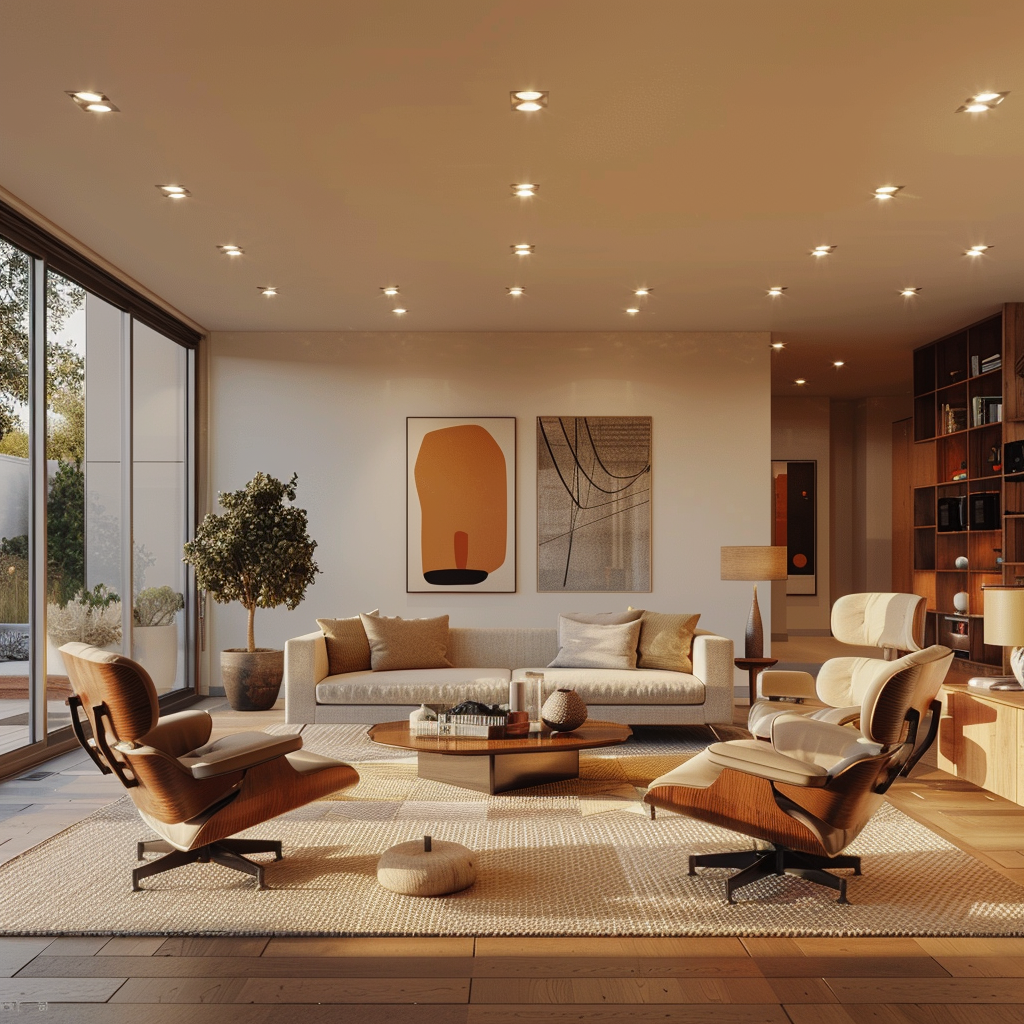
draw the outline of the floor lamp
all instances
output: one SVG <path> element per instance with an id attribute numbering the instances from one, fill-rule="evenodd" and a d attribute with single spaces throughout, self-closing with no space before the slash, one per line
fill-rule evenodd
<path id="1" fill-rule="evenodd" d="M 1013 647 L 1010 657 L 1010 666 L 1016 681 L 1009 679 L 994 683 L 987 688 L 994 690 L 1023 690 L 1024 682 L 1024 587 L 991 585 L 982 587 L 984 605 L 983 622 L 983 639 L 985 644 Z"/>
<path id="2" fill-rule="evenodd" d="M 749 659 L 759 659 L 763 657 L 763 628 L 757 600 L 756 582 L 788 579 L 788 559 L 786 546 L 722 546 L 721 551 L 721 579 L 754 582 L 752 605 L 746 628 L 744 656 Z"/>

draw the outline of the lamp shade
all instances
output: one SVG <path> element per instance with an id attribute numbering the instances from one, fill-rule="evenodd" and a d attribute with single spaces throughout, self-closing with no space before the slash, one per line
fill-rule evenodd
<path id="1" fill-rule="evenodd" d="M 788 577 L 788 564 L 787 548 L 783 546 L 721 546 L 721 580 L 753 581 L 782 580 Z"/>
<path id="2" fill-rule="evenodd" d="M 1010 586 L 983 586 L 984 614 L 983 626 L 985 643 L 998 646 L 1024 646 L 1024 587 Z"/>

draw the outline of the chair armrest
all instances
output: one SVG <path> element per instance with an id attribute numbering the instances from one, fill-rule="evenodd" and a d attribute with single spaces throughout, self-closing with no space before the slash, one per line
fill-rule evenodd
<path id="1" fill-rule="evenodd" d="M 699 633 L 694 636 L 691 650 L 692 674 L 705 685 L 705 721 L 709 723 L 722 723 L 731 724 L 733 711 L 734 681 L 735 669 L 733 661 L 734 655 L 733 641 L 729 638 L 708 633 Z"/>
<path id="2" fill-rule="evenodd" d="M 321 631 L 317 631 L 286 641 L 285 650 L 284 684 L 285 698 L 285 719 L 287 723 L 311 723 L 315 722 L 316 699 L 315 686 L 328 675 L 329 669 L 325 637 Z"/>
<path id="3" fill-rule="evenodd" d="M 771 781 L 806 787 L 823 787 L 829 779 L 828 770 L 818 765 L 780 753 L 767 744 L 757 740 L 737 740 L 712 744 L 707 748 L 709 760 L 720 767 L 734 770 Z"/>
<path id="4" fill-rule="evenodd" d="M 762 697 L 773 698 L 789 698 L 795 700 L 817 700 L 814 677 L 809 672 L 789 670 L 765 670 L 760 673 L 760 693 Z"/>
<path id="5" fill-rule="evenodd" d="M 230 734 L 178 758 L 196 779 L 205 779 L 247 769 L 301 748 L 302 740 L 299 735 L 274 736 L 258 732 Z"/>
<path id="6" fill-rule="evenodd" d="M 152 730 L 139 740 L 140 744 L 157 748 L 176 758 L 203 745 L 209 740 L 213 725 L 212 718 L 207 712 L 199 710 L 187 710 L 182 712 L 162 716 Z"/>

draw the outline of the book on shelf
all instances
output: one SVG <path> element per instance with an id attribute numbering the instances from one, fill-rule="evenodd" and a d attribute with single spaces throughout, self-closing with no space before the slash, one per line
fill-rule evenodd
<path id="1" fill-rule="evenodd" d="M 977 355 L 972 355 L 970 360 L 971 364 L 971 376 L 978 376 L 980 372 L 980 357 Z"/>
<path id="2" fill-rule="evenodd" d="M 947 403 L 942 406 L 943 420 L 943 433 L 951 433 L 960 431 L 966 429 L 967 425 L 967 411 L 966 407 L 956 407 Z"/>
<path id="3" fill-rule="evenodd" d="M 981 373 L 987 373 L 1001 368 L 1001 354 L 997 353 L 980 361 L 980 365 Z"/>
<path id="4" fill-rule="evenodd" d="M 1002 396 L 974 396 L 971 400 L 972 425 L 976 427 L 988 424 L 1000 423 L 1002 419 Z"/>

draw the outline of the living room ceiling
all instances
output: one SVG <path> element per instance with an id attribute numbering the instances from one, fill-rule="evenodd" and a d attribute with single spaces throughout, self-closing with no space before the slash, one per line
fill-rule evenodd
<path id="1" fill-rule="evenodd" d="M 941 0 L 844 4 L 655 0 L 637 6 L 602 0 L 540 4 L 462 0 L 350 3 L 180 0 L 172 6 L 96 0 L 87 5 L 43 2 L 4 5 L 0 49 L 5 100 L 0 111 L 0 184 L 208 330 L 613 331 L 769 331 L 787 347 L 775 355 L 774 392 L 848 397 L 908 392 L 911 348 L 1024 297 L 1024 3 L 996 0 L 980 9 Z M 64 93 L 85 88 L 107 94 L 119 113 L 88 114 Z M 549 90 L 549 106 L 531 115 L 511 110 L 510 89 Z M 1011 94 L 988 114 L 953 113 L 966 97 L 989 89 Z M 190 198 L 170 201 L 154 186 L 171 183 L 190 189 Z M 539 182 L 536 198 L 515 198 L 510 183 Z M 871 192 L 886 183 L 906 186 L 882 203 Z M 977 259 L 962 255 L 974 243 L 994 246 Z M 519 241 L 536 245 L 529 257 L 511 255 Z M 245 249 L 233 259 L 216 248 L 229 242 Z M 837 249 L 818 259 L 809 250 L 825 243 Z M 396 301 L 380 294 L 389 283 L 401 287 Z"/>

